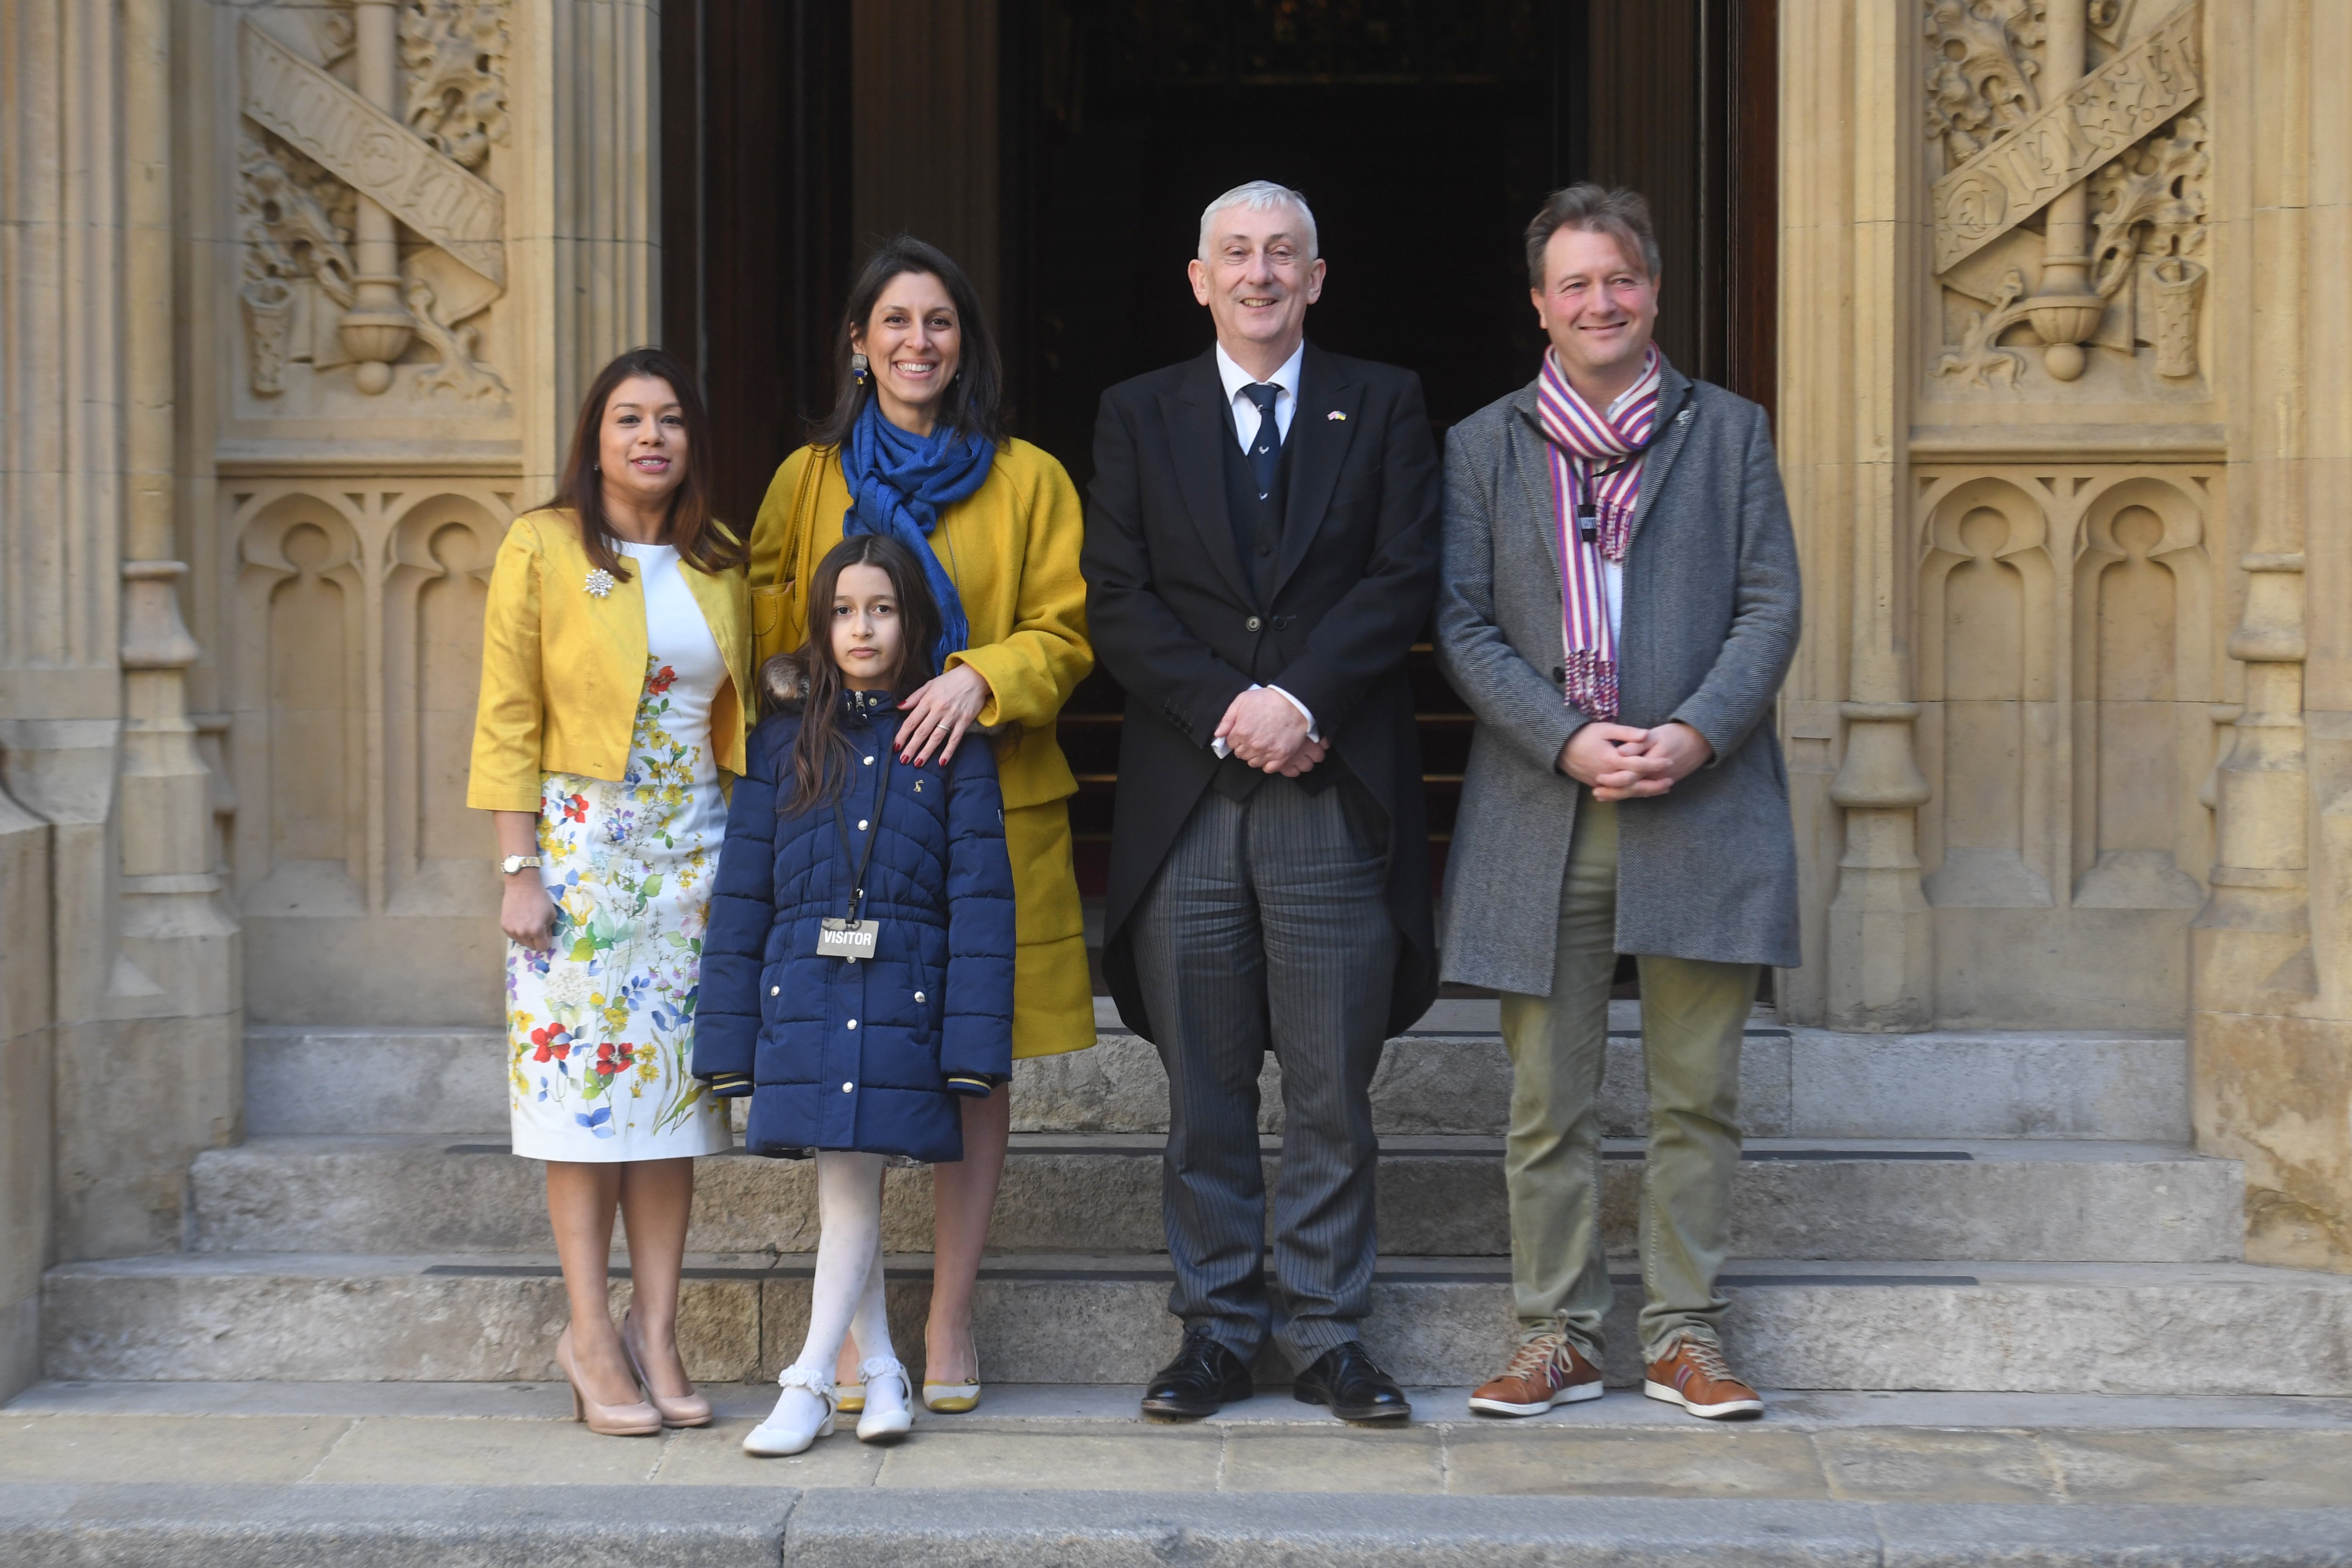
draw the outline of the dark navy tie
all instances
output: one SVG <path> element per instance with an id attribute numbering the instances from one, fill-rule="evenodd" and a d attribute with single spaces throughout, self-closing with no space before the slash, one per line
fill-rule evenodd
<path id="1" fill-rule="evenodd" d="M 1250 384 L 1242 390 L 1258 410 L 1261 416 L 1257 431 L 1251 439 L 1248 450 L 1249 463 L 1261 501 L 1268 498 L 1274 487 L 1279 460 L 1281 437 L 1276 413 L 1276 400 L 1280 388 L 1275 384 Z"/>

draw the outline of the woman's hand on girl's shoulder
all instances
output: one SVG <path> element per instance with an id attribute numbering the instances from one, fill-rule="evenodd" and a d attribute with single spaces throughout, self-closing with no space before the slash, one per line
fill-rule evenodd
<path id="1" fill-rule="evenodd" d="M 986 679 L 970 665 L 961 665 L 926 683 L 898 705 L 908 712 L 893 742 L 899 752 L 901 762 L 921 766 L 931 761 L 935 750 L 942 768 L 951 762 L 965 735 L 992 694 Z"/>

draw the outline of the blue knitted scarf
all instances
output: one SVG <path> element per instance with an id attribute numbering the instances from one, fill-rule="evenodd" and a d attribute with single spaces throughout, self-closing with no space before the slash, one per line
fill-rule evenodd
<path id="1" fill-rule="evenodd" d="M 839 458 L 854 500 L 844 519 L 844 534 L 883 533 L 904 544 L 923 563 L 927 579 L 940 608 L 942 632 L 934 654 L 934 668 L 944 669 L 947 656 L 968 647 L 970 625 L 958 589 L 929 541 L 942 510 L 975 493 L 989 474 L 996 449 L 991 441 L 939 426 L 926 438 L 904 431 L 881 416 L 877 398 L 869 397 L 842 447 Z"/>

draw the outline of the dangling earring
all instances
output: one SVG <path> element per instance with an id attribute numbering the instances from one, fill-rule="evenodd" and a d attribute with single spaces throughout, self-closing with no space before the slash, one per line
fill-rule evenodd
<path id="1" fill-rule="evenodd" d="M 862 384 L 869 373 L 870 363 L 866 354 L 861 352 L 853 352 L 850 360 L 850 365 L 855 378 Z"/>

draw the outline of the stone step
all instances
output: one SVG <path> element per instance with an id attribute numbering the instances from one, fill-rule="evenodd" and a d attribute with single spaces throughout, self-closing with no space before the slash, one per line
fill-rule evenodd
<path id="1" fill-rule="evenodd" d="M 1742 1062 L 1742 1121 L 1754 1138 L 2036 1138 L 2186 1143 L 2190 1138 L 2186 1043 L 2182 1035 L 2027 1032 L 1848 1035 L 1756 1024 L 1748 1034 Z M 506 1132 L 505 1043 L 497 1030 L 262 1026 L 247 1031 L 247 1129 L 254 1136 L 415 1133 L 487 1137 Z M 1375 1122 L 1383 1136 L 1499 1136 L 1507 1123 L 1510 1064 L 1492 1022 L 1493 1004 L 1444 1002 L 1431 1013 L 1437 1024 L 1480 1026 L 1412 1033 L 1391 1042 L 1372 1086 Z M 1090 1050 L 1017 1063 L 1012 1099 L 1016 1129 L 1034 1132 L 1154 1132 L 1167 1130 L 1166 1081 L 1152 1045 L 1113 1028 Z M 1647 1131 L 1637 1017 L 1614 1018 L 1601 1101 L 1604 1130 L 1612 1136 L 1640 1136 Z M 1270 1058 L 1261 1079 L 1262 1130 L 1279 1130 L 1280 1069 Z"/>
<path id="2" fill-rule="evenodd" d="M 561 1491 L 457 1484 L 0 1484 L 0 1557 L 28 1568 L 106 1563 L 202 1563 L 206 1568 L 267 1568 L 331 1561 L 341 1568 L 421 1568 L 426 1564 L 560 1564 L 578 1568 L 852 1568 L 877 1563 L 936 1563 L 956 1568 L 1457 1568 L 1460 1563 L 1674 1568 L 1731 1562 L 1755 1568 L 1879 1568 L 1883 1564 L 2032 1563 L 2038 1568 L 2105 1568 L 2155 1562 L 2175 1568 L 2340 1568 L 2352 1509 L 2155 1505 L 2021 1507 L 2005 1502 L 1908 1503 L 1757 1499 L 1738 1496 L 1749 1468 L 1732 1466 L 1720 1493 L 1676 1494 L 1633 1486 L 1623 1495 L 1432 1496 L 1358 1493 L 1324 1485 L 1310 1492 L 925 1488 L 598 1483 L 593 1504 L 571 1505 Z M 966 1470 L 986 1471 L 997 1447 L 974 1436 Z"/>
<path id="3" fill-rule="evenodd" d="M 1733 1247 L 1743 1254 L 1798 1258 L 2167 1262 L 2231 1261 L 2242 1256 L 2242 1180 L 2239 1165 L 2166 1145 L 2045 1141 L 1754 1141 L 1734 1185 Z M 201 1154 L 194 1164 L 194 1248 L 208 1252 L 505 1252 L 545 1247 L 548 1233 L 541 1165 L 510 1157 L 503 1142 L 452 1142 L 444 1138 L 269 1138 Z M 1164 1250 L 1159 1136 L 1017 1134 L 991 1231 L 991 1250 L 1003 1253 Z M 1511 1246 L 1498 1139 L 1389 1138 L 1380 1167 L 1380 1233 L 1384 1249 L 1401 1255 L 1507 1257 Z M 735 1154 L 698 1162 L 693 1251 L 796 1253 L 816 1245 L 813 1164 Z M 1642 1145 L 1617 1140 L 1604 1148 L 1603 1230 L 1612 1253 L 1634 1248 Z M 891 1172 L 885 1204 L 885 1247 L 895 1252 L 928 1250 L 933 1224 L 928 1171 Z M 1269 1187 L 1279 1161 L 1267 1142 Z"/>
<path id="4" fill-rule="evenodd" d="M 0 1559 L 15 1564 L 202 1563 L 206 1568 L 561 1563 L 587 1568 L 913 1563 L 1013 1567 L 1289 1563 L 1295 1568 L 1419 1564 L 1958 1563 L 2340 1564 L 2352 1525 L 2343 1484 L 2352 1419 L 2342 1400 L 1767 1393 L 1764 1422 L 1727 1430 L 1628 1394 L 1513 1423 L 1469 1416 L 1461 1388 L 1415 1388 L 1411 1428 L 1364 1433 L 1274 1392 L 1186 1426 L 1139 1421 L 1134 1388 L 1074 1389 L 992 1384 L 977 1414 L 919 1419 L 907 1440 L 884 1449 L 837 1434 L 790 1461 L 744 1457 L 740 1436 L 773 1402 L 773 1385 L 713 1384 L 714 1425 L 635 1441 L 598 1438 L 569 1421 L 569 1394 L 550 1384 L 40 1384 L 9 1404 L 0 1436 Z"/>
<path id="5" fill-rule="evenodd" d="M 2194 1395 L 2352 1395 L 2352 1278 L 2235 1264 L 1977 1263 L 1737 1260 L 1726 1269 L 1727 1340 L 1740 1369 L 1760 1385 L 1791 1389 L 2003 1391 Z M 42 1310 L 46 1375 L 70 1380 L 520 1381 L 550 1379 L 553 1341 L 568 1317 L 560 1274 L 547 1255 L 353 1256 L 242 1253 L 176 1255 L 58 1265 L 45 1275 Z M 1165 1309 L 1171 1276 L 1161 1256 L 1102 1254 L 989 1258 L 975 1296 L 975 1333 L 987 1377 L 1013 1383 L 1129 1384 L 1145 1381 L 1173 1350 L 1179 1329 Z M 1507 1265 L 1500 1259 L 1389 1258 L 1381 1265 L 1363 1338 L 1391 1372 L 1411 1384 L 1467 1384 L 1492 1374 L 1513 1332 Z M 809 1258 L 695 1255 L 682 1293 L 679 1333 L 690 1373 L 704 1382 L 770 1376 L 797 1352 L 805 1330 Z M 890 1260 L 893 1331 L 908 1361 L 919 1360 L 929 1259 L 901 1256 Z M 1605 1371 L 1619 1384 L 1639 1376 L 1633 1332 L 1639 1277 L 1619 1275 Z"/>

